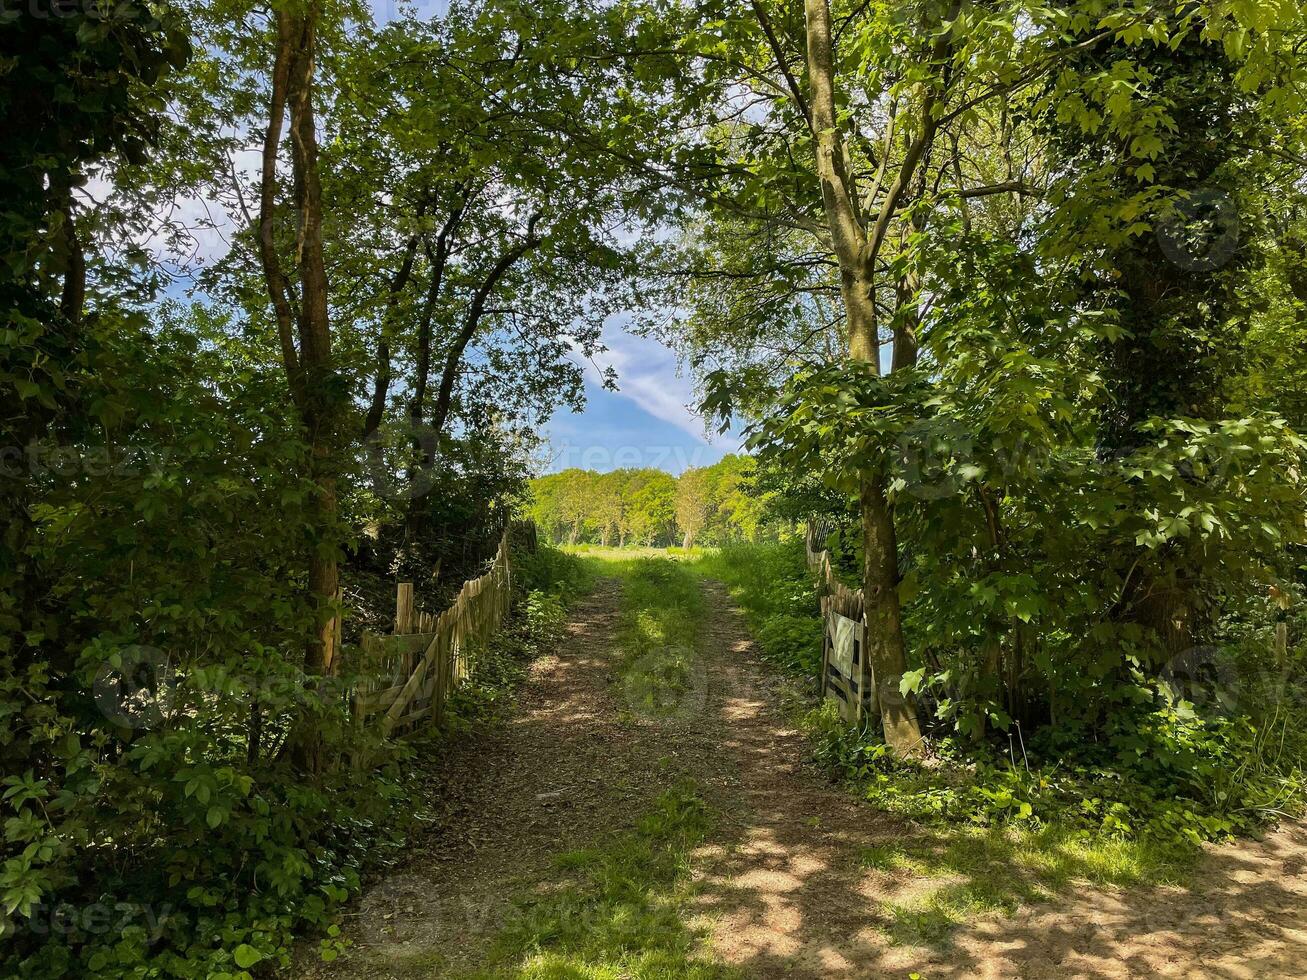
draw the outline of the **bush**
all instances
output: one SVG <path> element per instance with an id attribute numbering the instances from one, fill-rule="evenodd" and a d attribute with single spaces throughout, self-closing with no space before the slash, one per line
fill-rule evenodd
<path id="1" fill-rule="evenodd" d="M 1006 759 L 986 749 L 963 749 L 948 739 L 936 744 L 937 761 L 929 767 L 894 760 L 878 733 L 847 726 L 829 702 L 807 713 L 802 726 L 813 741 L 815 758 L 833 777 L 849 783 L 878 808 L 920 822 L 963 822 L 980 826 L 1011 824 L 1031 828 L 1054 825 L 1118 839 L 1144 840 L 1182 849 L 1256 830 L 1282 814 L 1299 811 L 1304 790 L 1300 759 L 1279 751 L 1280 741 L 1292 729 L 1286 718 L 1275 730 L 1258 730 L 1246 719 L 1204 722 L 1167 708 L 1149 712 L 1107 744 L 1071 751 L 1059 748 L 1043 733 L 1024 745 L 1018 735 Z"/>
<path id="2" fill-rule="evenodd" d="M 25 768 L 0 781 L 6 848 L 0 879 L 0 976 L 101 978 L 179 976 L 248 978 L 250 968 L 287 967 L 296 934 L 325 929 L 324 953 L 334 954 L 333 924 L 339 905 L 359 890 L 364 869 L 392 860 L 419 819 L 421 769 L 408 743 L 383 743 L 351 724 L 339 686 L 315 687 L 294 665 L 302 654 L 291 618 L 301 610 L 251 586 L 251 610 L 281 612 L 283 622 L 256 621 L 260 634 L 238 633 L 239 620 L 222 628 L 181 610 L 163 613 L 203 632 L 210 645 L 230 634 L 229 645 L 181 668 L 173 663 L 156 697 L 164 718 L 136 731 L 69 699 L 67 713 L 46 712 L 40 721 L 50 766 Z M 518 610 L 487 648 L 475 654 L 474 674 L 450 702 L 449 728 L 457 731 L 502 709 L 529 660 L 561 635 L 567 601 L 589 581 L 583 564 L 550 548 L 519 559 L 516 580 Z M 286 744 L 295 718 L 304 719 L 320 734 L 330 756 L 312 777 L 291 763 Z M 124 667 L 125 637 L 100 636 L 85 647 L 86 689 L 106 662 Z M 262 705 L 262 748 L 253 752 L 249 743 L 251 697 Z M 239 644 L 278 627 L 285 641 L 278 647 Z M 22 692 L 0 676 L 0 710 Z M 375 761 L 374 769 L 356 770 L 347 759 L 357 749 Z"/>
<path id="3" fill-rule="evenodd" d="M 821 668 L 822 627 L 820 621 L 810 616 L 800 616 L 778 613 L 761 618 L 756 630 L 758 643 L 765 657 L 773 664 L 785 672 L 807 678 L 816 678 Z"/>
<path id="4" fill-rule="evenodd" d="M 534 554 L 527 552 L 516 557 L 513 569 L 515 580 L 525 591 L 555 594 L 564 603 L 569 602 L 590 589 L 593 576 L 586 562 L 575 555 L 542 543 Z"/>
<path id="5" fill-rule="evenodd" d="M 1270 627 L 1255 618 L 1238 626 L 1230 646 L 1210 651 L 1212 680 L 1176 693 L 1140 682 L 1138 699 L 1118 706 L 1105 727 L 1069 721 L 1024 733 L 1018 724 L 984 742 L 941 737 L 932 742 L 936 758 L 930 767 L 900 762 L 889 755 L 878 731 L 856 729 L 840 719 L 832 703 L 815 704 L 802 720 L 817 761 L 835 778 L 848 783 L 878 808 L 918 821 L 963 823 L 979 826 L 1052 827 L 1182 849 L 1255 829 L 1302 806 L 1307 737 L 1301 695 L 1287 679 L 1302 676 L 1291 644 L 1289 668 L 1267 682 L 1265 662 Z M 821 630 L 818 608 L 799 542 L 729 547 L 698 562 L 700 571 L 724 581 L 743 608 L 765 658 L 785 672 L 810 679 L 819 669 Z M 1291 640 L 1302 634 L 1291 626 Z"/>

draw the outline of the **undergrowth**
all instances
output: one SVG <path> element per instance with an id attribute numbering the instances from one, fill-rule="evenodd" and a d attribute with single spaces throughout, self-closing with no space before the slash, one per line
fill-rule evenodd
<path id="1" fill-rule="evenodd" d="M 809 703 L 795 718 L 811 739 L 815 760 L 834 778 L 878 808 L 921 825 L 923 835 L 867 856 L 869 867 L 955 879 L 916 901 L 886 908 L 890 937 L 911 942 L 943 942 L 955 924 L 981 913 L 1008 913 L 1024 902 L 1036 901 L 1078 879 L 1116 886 L 1179 880 L 1193 866 L 1202 843 L 1255 832 L 1279 816 L 1299 812 L 1304 794 L 1302 720 L 1282 707 L 1259 713 L 1198 715 L 1189 703 L 1159 700 L 1117 719 L 1111 728 L 1092 733 L 1070 727 L 998 736 L 985 744 L 961 744 L 941 730 L 934 733 L 930 766 L 894 760 L 875 730 L 858 730 L 841 721 L 832 703 Z M 743 610 L 765 659 L 814 688 L 820 665 L 821 627 L 812 582 L 804 564 L 801 541 L 780 544 L 726 548 L 699 561 L 699 571 L 724 582 Z"/>
<path id="2" fill-rule="evenodd" d="M 319 932 L 321 957 L 334 960 L 342 947 L 337 924 L 340 905 L 361 889 L 363 878 L 398 862 L 409 835 L 428 819 L 422 792 L 428 760 L 438 757 L 441 742 L 502 713 L 529 660 L 557 640 L 563 627 L 566 603 L 587 587 L 588 573 L 581 561 L 548 548 L 517 561 L 516 610 L 487 649 L 476 652 L 471 680 L 451 699 L 444 731 L 390 743 L 366 742 L 374 767 L 357 771 L 339 752 L 362 734 L 327 726 L 336 716 L 323 713 L 323 740 L 338 754 L 315 780 L 291 773 L 280 759 L 246 773 L 234 764 L 207 763 L 198 749 L 200 734 L 185 724 L 142 733 L 129 748 L 135 783 L 115 775 L 125 791 L 134 785 L 142 811 L 148 806 L 169 816 L 170 834 L 146 845 L 122 846 L 114 857 L 91 855 L 76 881 L 58 882 L 66 898 L 37 907 L 18 925 L 0 915 L 0 976 L 113 978 L 192 977 L 240 980 L 289 964 L 296 935 Z M 55 815 L 63 803 L 44 778 L 29 773 L 4 780 L 9 837 L 22 833 L 33 804 Z M 153 789 L 147 778 L 168 764 L 179 774 Z"/>

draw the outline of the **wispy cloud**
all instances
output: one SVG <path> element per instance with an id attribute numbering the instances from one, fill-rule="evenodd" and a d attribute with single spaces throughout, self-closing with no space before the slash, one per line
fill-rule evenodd
<path id="1" fill-rule="evenodd" d="M 730 451 L 739 448 L 739 440 L 731 434 L 719 435 L 709 431 L 703 420 L 692 407 L 698 400 L 693 384 L 680 370 L 675 355 L 663 345 L 651 339 L 630 334 L 624 327 L 624 318 L 618 318 L 605 327 L 602 339 L 606 349 L 585 366 L 593 382 L 601 383 L 603 367 L 611 367 L 617 375 L 618 395 L 627 398 L 653 417 L 670 424 L 701 443 L 715 445 Z"/>

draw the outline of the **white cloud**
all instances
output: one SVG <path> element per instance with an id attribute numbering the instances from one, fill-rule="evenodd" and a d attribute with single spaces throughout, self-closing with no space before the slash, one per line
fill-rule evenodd
<path id="1" fill-rule="evenodd" d="M 674 353 L 656 341 L 631 334 L 615 322 L 605 327 L 602 339 L 607 350 L 595 357 L 594 362 L 586 365 L 587 372 L 596 383 L 601 382 L 601 369 L 610 365 L 618 376 L 618 394 L 628 399 L 650 415 L 676 427 L 699 442 L 739 449 L 739 439 L 730 434 L 718 435 L 708 430 L 703 420 L 691 407 L 698 401 L 693 385 L 681 372 Z"/>

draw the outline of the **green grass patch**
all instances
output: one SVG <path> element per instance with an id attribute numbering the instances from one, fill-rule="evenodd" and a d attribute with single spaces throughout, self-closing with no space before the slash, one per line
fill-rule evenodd
<path id="1" fill-rule="evenodd" d="M 705 612 L 705 602 L 698 579 L 684 563 L 664 558 L 640 557 L 604 562 L 603 568 L 623 580 L 622 618 L 615 640 L 619 654 L 616 664 L 616 676 L 625 709 L 630 716 L 656 720 L 668 720 L 685 717 L 702 708 L 706 677 L 696 644 Z"/>
<path id="2" fill-rule="evenodd" d="M 903 901 L 881 904 L 886 933 L 894 943 L 931 946 L 947 945 L 955 927 L 977 917 L 1010 915 L 1023 905 L 1042 902 L 1078 883 L 1123 887 L 1183 882 L 1192 864 L 1173 850 L 1146 840 L 1108 839 L 1052 824 L 1033 830 L 1008 827 L 938 829 L 864 849 L 862 864 L 895 879 L 925 879 L 930 882 L 923 894 Z"/>
<path id="3" fill-rule="evenodd" d="M 690 853 L 707 835 L 713 820 L 693 785 L 683 784 L 660 795 L 654 807 L 630 829 L 586 849 L 562 854 L 557 860 L 558 884 L 519 899 L 515 914 L 494 940 L 488 966 L 467 976 L 467 980 L 734 980 L 739 973 L 699 957 L 700 934 L 685 924 L 690 914 Z"/>

